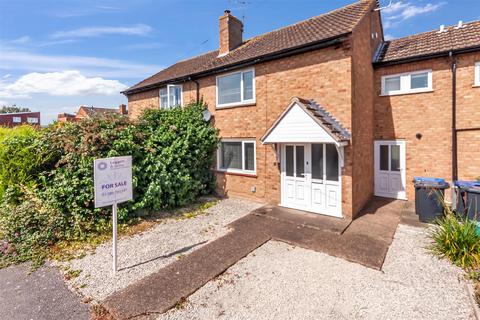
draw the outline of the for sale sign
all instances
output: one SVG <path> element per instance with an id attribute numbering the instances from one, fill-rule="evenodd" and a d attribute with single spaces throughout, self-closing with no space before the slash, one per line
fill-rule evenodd
<path id="1" fill-rule="evenodd" d="M 131 156 L 121 156 L 123 157 L 118 157 L 99 159 L 94 160 L 94 177 L 95 199 L 95 208 L 102 207 L 129 201 L 133 198 L 132 185 L 132 160 Z"/>

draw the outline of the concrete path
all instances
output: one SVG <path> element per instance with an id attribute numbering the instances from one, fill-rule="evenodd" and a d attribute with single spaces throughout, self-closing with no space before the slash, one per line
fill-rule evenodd
<path id="1" fill-rule="evenodd" d="M 361 217 L 350 223 L 344 220 L 324 217 L 319 217 L 324 223 L 317 223 L 311 216 L 276 207 L 264 207 L 255 211 L 251 214 L 232 223 L 232 232 L 210 243 L 151 275 L 124 289 L 113 294 L 104 301 L 103 305 L 116 319 L 146 318 L 150 315 L 162 313 L 173 307 L 198 289 L 270 239 L 282 241 L 308 249 L 318 251 L 359 263 L 374 269 L 380 270 L 399 221 L 404 202 L 376 198 L 362 211 Z"/>
<path id="2" fill-rule="evenodd" d="M 66 320 L 70 319 L 74 320 L 89 319 L 89 308 L 87 304 L 83 304 L 78 297 L 67 288 L 60 273 L 56 268 L 48 267 L 43 267 L 30 274 L 28 265 L 16 265 L 4 269 L 0 269 L 0 319 L 19 320 L 27 320 L 31 319 L 40 320 Z"/>
<path id="3" fill-rule="evenodd" d="M 267 231 L 267 220 L 253 215 L 249 215 L 237 221 L 234 231 L 210 243 L 181 259 L 176 261 L 155 273 L 114 294 L 107 298 L 103 305 L 110 313 L 114 317 L 118 319 L 126 319 L 144 317 L 149 315 L 162 313 L 173 307 L 183 299 L 190 295 L 209 281 L 222 273 L 231 266 L 270 239 Z"/>

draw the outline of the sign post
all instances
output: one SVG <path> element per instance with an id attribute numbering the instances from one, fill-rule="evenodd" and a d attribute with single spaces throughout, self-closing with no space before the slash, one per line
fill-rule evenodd
<path id="1" fill-rule="evenodd" d="M 94 160 L 94 180 L 95 202 L 95 208 L 108 206 L 112 205 L 113 246 L 112 251 L 113 258 L 112 267 L 115 274 L 117 270 L 117 204 L 133 199 L 132 178 L 132 160 L 131 156 L 118 157 L 99 159 Z"/>

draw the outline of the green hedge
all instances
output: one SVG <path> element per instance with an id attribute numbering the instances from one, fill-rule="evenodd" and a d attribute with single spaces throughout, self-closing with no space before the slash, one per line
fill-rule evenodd
<path id="1" fill-rule="evenodd" d="M 0 231 L 5 239 L 0 248 L 0 256 L 21 261 L 31 258 L 32 254 L 61 240 L 81 240 L 91 235 L 101 233 L 110 228 L 110 208 L 94 208 L 93 181 L 93 160 L 98 158 L 128 155 L 133 156 L 133 174 L 134 200 L 120 206 L 119 219 L 125 223 L 139 212 L 146 213 L 191 203 L 200 195 L 210 193 L 214 185 L 214 178 L 211 172 L 214 152 L 218 142 L 218 131 L 203 120 L 202 113 L 206 108 L 203 104 L 192 104 L 184 108 L 175 108 L 168 110 L 151 109 L 146 111 L 135 123 L 120 115 L 108 115 L 74 123 L 54 124 L 43 130 L 23 129 L 17 134 L 6 133 L 0 143 L 0 165 L 2 169 L 0 177 Z"/>

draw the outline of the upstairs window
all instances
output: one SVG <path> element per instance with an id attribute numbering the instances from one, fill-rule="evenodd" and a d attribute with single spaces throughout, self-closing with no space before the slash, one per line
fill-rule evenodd
<path id="1" fill-rule="evenodd" d="M 33 124 L 38 124 L 38 118 L 34 117 L 28 117 L 27 120 L 28 123 Z"/>
<path id="2" fill-rule="evenodd" d="M 392 95 L 413 93 L 424 92 L 432 91 L 432 73 L 431 69 L 426 71 L 422 71 L 400 74 L 384 76 L 382 78 L 382 95 Z"/>
<path id="3" fill-rule="evenodd" d="M 21 117 L 13 117 L 12 120 L 13 123 L 21 123 Z"/>
<path id="4" fill-rule="evenodd" d="M 177 106 L 181 106 L 182 104 L 182 86 L 180 85 L 168 85 L 168 86 L 161 88 L 159 94 L 160 98 L 160 108 L 163 109 L 168 109 Z"/>
<path id="5" fill-rule="evenodd" d="M 477 62 L 475 65 L 475 79 L 474 86 L 480 86 L 480 62 Z"/>
<path id="6" fill-rule="evenodd" d="M 250 104 L 255 102 L 254 69 L 250 69 L 217 77 L 217 107 L 225 107 L 246 104 Z"/>
<path id="7" fill-rule="evenodd" d="M 223 140 L 220 144 L 218 152 L 218 168 L 220 171 L 235 172 L 251 174 L 255 174 L 256 168 L 256 160 L 255 141 L 251 140 Z"/>

